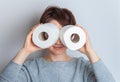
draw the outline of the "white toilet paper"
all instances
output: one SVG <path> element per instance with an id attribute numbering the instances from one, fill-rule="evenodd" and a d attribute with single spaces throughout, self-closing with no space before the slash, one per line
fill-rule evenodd
<path id="1" fill-rule="evenodd" d="M 79 27 L 72 25 L 69 25 L 65 26 L 61 29 L 60 34 L 60 39 L 63 44 L 68 48 L 71 50 L 76 50 L 82 47 L 83 47 L 84 43 L 85 45 L 86 40 L 86 36 L 83 30 Z"/>
<path id="2" fill-rule="evenodd" d="M 34 44 L 41 48 L 47 48 L 55 44 L 55 43 L 58 39 L 59 35 L 59 30 L 57 26 L 51 23 L 47 23 L 40 25 L 34 30 L 32 38 Z M 48 37 L 47 39 L 44 39 L 43 34 L 42 36 L 43 31 L 45 33 L 47 33 Z"/>

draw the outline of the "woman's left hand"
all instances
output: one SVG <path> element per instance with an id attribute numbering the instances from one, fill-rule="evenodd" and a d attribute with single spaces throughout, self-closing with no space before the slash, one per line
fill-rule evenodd
<path id="1" fill-rule="evenodd" d="M 82 53 L 86 55 L 90 55 L 88 54 L 93 50 L 90 40 L 87 30 L 81 26 L 79 25 L 75 25 L 81 28 L 85 33 L 86 37 L 86 41 L 83 47 L 79 49 L 78 50 Z"/>
<path id="2" fill-rule="evenodd" d="M 77 25 L 75 25 L 81 28 L 81 30 L 82 28 L 86 35 L 86 42 L 82 48 L 78 49 L 78 51 L 79 51 L 87 56 L 92 63 L 93 63 L 99 60 L 99 58 L 94 50 L 93 51 L 92 45 L 90 41 L 89 35 L 86 29 L 81 26 Z"/>

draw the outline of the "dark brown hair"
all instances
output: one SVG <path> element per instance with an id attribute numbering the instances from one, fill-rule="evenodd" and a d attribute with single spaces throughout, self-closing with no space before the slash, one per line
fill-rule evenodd
<path id="1" fill-rule="evenodd" d="M 46 23 L 54 19 L 55 20 L 59 22 L 62 26 L 69 25 L 70 24 L 71 25 L 75 25 L 76 23 L 75 17 L 73 15 L 71 11 L 65 8 L 61 8 L 56 6 L 49 6 L 49 8 L 48 6 L 42 15 L 40 19 L 40 23 Z"/>

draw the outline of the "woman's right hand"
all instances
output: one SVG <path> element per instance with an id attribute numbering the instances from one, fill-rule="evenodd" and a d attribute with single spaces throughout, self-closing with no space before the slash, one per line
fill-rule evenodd
<path id="1" fill-rule="evenodd" d="M 38 47 L 33 43 L 32 38 L 33 31 L 37 28 L 37 26 L 41 25 L 39 24 L 38 24 L 34 26 L 31 30 L 27 36 L 23 47 L 24 51 L 25 51 L 29 54 L 38 50 L 42 50 L 42 48 Z"/>
<path id="2" fill-rule="evenodd" d="M 31 30 L 27 36 L 23 47 L 17 54 L 13 59 L 14 62 L 20 65 L 22 65 L 28 56 L 33 52 L 37 51 L 38 50 L 42 50 L 42 48 L 40 48 L 35 45 L 34 44 L 32 41 L 32 37 L 33 31 L 38 27 L 36 26 L 41 25 L 39 24 L 37 25 L 35 25 Z"/>

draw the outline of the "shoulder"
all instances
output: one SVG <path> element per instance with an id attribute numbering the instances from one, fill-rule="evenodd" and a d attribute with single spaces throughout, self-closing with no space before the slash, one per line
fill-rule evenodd
<path id="1" fill-rule="evenodd" d="M 94 69 L 99 69 L 100 67 L 104 67 L 104 64 L 102 60 L 101 59 L 96 62 L 92 64 L 92 63 L 89 62 L 91 61 L 84 59 L 86 58 L 81 57 L 80 58 L 76 58 L 76 63 L 77 67 L 82 68 L 84 68 L 84 70 L 89 70 L 87 69 L 91 70 L 89 69 L 93 70 Z"/>
<path id="2" fill-rule="evenodd" d="M 41 57 L 37 58 L 39 57 L 36 57 L 32 59 L 29 59 L 26 61 L 25 62 L 23 65 L 24 67 L 31 68 L 36 68 L 40 67 L 40 66 L 42 62 L 41 61 Z"/>
<path id="3" fill-rule="evenodd" d="M 76 58 L 76 62 L 79 64 L 90 64 L 89 60 L 86 59 L 82 57 L 78 57 L 80 58 Z"/>
<path id="4" fill-rule="evenodd" d="M 88 68 L 92 69 L 90 68 L 92 68 L 92 64 L 89 62 L 90 61 L 82 57 L 78 57 L 80 58 L 76 58 L 76 65 L 78 68 L 79 69 L 84 69 L 84 70 Z"/>

